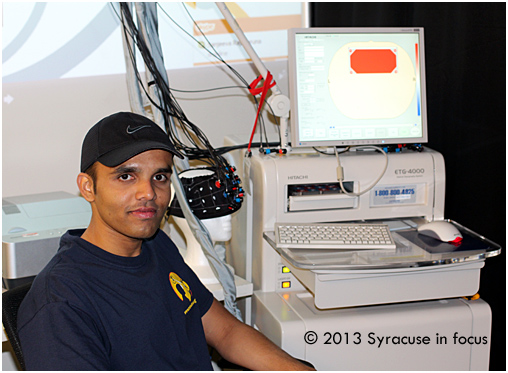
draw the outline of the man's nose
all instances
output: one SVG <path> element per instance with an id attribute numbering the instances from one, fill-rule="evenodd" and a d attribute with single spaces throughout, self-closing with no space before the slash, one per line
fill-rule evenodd
<path id="1" fill-rule="evenodd" d="M 152 200 L 156 198 L 156 193 L 153 185 L 151 180 L 140 180 L 138 184 L 138 190 L 137 188 L 136 198 L 139 200 Z"/>

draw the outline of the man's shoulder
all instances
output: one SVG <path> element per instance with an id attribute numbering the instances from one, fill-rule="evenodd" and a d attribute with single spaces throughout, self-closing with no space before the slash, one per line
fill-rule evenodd
<path id="1" fill-rule="evenodd" d="M 75 271 L 62 270 L 62 260 L 58 253 L 39 274 L 35 277 L 30 290 L 21 304 L 18 315 L 18 327 L 25 325 L 42 310 L 51 305 L 71 305 L 75 300 L 79 301 L 85 294 L 79 290 L 82 288 L 78 285 L 74 275 L 68 276 L 69 273 L 73 273 Z M 63 266 L 68 268 L 68 264 Z"/>
<path id="2" fill-rule="evenodd" d="M 81 270 L 82 262 L 77 242 L 80 236 L 79 231 L 68 231 L 61 237 L 59 249 L 52 258 L 35 278 L 29 295 L 32 300 L 36 302 L 39 306 L 68 298 L 66 294 L 77 294 L 76 289 L 80 288 L 80 283 L 87 281 Z"/>
<path id="3" fill-rule="evenodd" d="M 67 298 L 66 294 L 76 294 L 75 288 L 80 289 L 79 282 L 86 282 L 86 278 L 82 278 L 79 268 L 79 263 L 72 260 L 66 252 L 58 252 L 40 273 L 35 278 L 32 285 L 31 292 L 40 304 L 49 303 L 61 300 Z"/>

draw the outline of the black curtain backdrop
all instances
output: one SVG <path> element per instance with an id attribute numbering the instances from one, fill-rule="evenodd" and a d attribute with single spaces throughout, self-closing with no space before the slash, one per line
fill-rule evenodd
<path id="1" fill-rule="evenodd" d="M 344 3 L 327 2 L 323 3 L 310 3 L 311 27 L 424 27 L 425 34 L 428 129 L 429 140 L 426 146 L 443 153 L 446 165 L 446 184 L 445 217 L 456 221 L 502 246 L 504 251 L 506 238 L 506 63 L 506 3 Z M 506 371 L 506 261 L 504 252 L 501 256 L 487 259 L 481 275 L 479 294 L 491 306 L 493 317 L 492 325 L 490 369 Z"/>

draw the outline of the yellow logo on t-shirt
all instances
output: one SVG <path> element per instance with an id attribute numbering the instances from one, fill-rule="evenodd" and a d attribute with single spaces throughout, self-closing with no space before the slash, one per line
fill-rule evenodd
<path id="1" fill-rule="evenodd" d="M 169 279 L 172 287 L 174 291 L 179 298 L 179 299 L 183 301 L 183 297 L 182 293 L 178 289 L 177 285 L 180 285 L 181 288 L 184 292 L 185 297 L 189 300 L 190 304 L 184 312 L 186 315 L 189 311 L 197 301 L 196 299 L 192 300 L 192 292 L 189 287 L 187 283 L 180 278 L 176 273 L 172 272 L 169 275 Z"/>
<path id="2" fill-rule="evenodd" d="M 191 301 L 192 292 L 191 292 L 190 288 L 187 283 L 180 278 L 176 273 L 172 272 L 169 275 L 170 282 L 172 286 L 173 289 L 179 298 L 183 301 L 183 297 L 177 286 L 178 284 L 183 289 L 185 297 L 190 301 Z"/>

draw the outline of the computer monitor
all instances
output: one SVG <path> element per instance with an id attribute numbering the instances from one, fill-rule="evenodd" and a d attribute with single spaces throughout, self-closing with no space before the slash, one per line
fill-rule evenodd
<path id="1" fill-rule="evenodd" d="M 426 94 L 425 85 L 424 40 L 423 27 L 413 28 L 302 28 L 289 30 L 288 41 L 289 80 L 291 111 L 290 117 L 291 143 L 293 147 L 344 146 L 363 145 L 410 144 L 427 142 Z"/>

